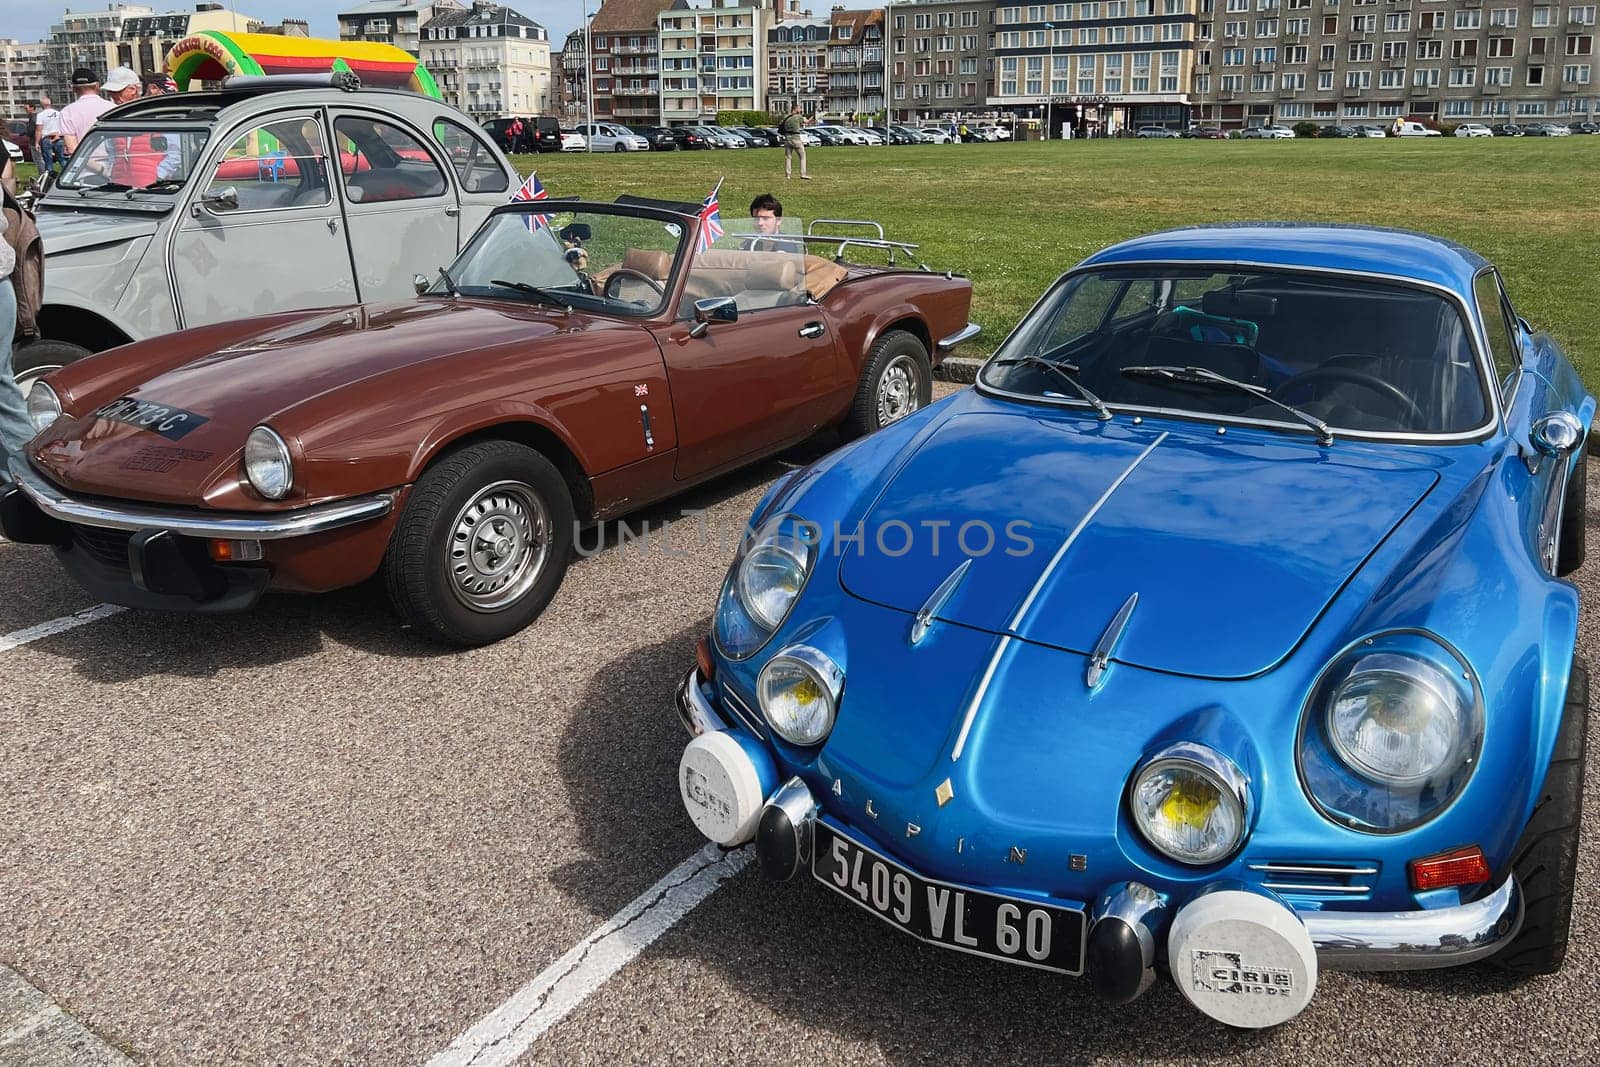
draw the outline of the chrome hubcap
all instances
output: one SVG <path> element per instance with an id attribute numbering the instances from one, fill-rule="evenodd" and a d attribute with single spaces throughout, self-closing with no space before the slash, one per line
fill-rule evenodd
<path id="1" fill-rule="evenodd" d="M 515 481 L 500 481 L 481 490 L 460 510 L 453 523 L 446 563 L 451 591 L 469 609 L 485 613 L 501 610 L 515 603 L 529 591 L 544 569 L 550 547 L 550 518 L 544 503 L 529 485 Z"/>
<path id="2" fill-rule="evenodd" d="M 880 377 L 877 406 L 878 422 L 881 427 L 898 420 L 916 410 L 920 404 L 920 376 L 918 367 L 912 357 L 905 355 L 895 358 L 885 369 Z"/>

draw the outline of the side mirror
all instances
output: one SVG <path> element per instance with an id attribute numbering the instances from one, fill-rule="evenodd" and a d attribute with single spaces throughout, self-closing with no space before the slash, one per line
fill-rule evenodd
<path id="1" fill-rule="evenodd" d="M 236 210 L 239 206 L 238 192 L 235 187 L 229 186 L 215 192 L 208 191 L 202 195 L 200 202 L 203 206 L 214 211 L 223 210 Z"/>
<path id="2" fill-rule="evenodd" d="M 1555 411 L 1542 416 L 1533 423 L 1530 432 L 1530 439 L 1535 449 L 1541 454 L 1554 457 L 1567 455 L 1580 444 L 1584 433 L 1582 425 L 1576 417 L 1567 411 Z"/>
<path id="3" fill-rule="evenodd" d="M 694 303 L 694 316 L 696 324 L 690 330 L 690 337 L 697 338 L 704 336 L 713 322 L 735 322 L 738 318 L 738 308 L 735 298 L 723 296 L 699 300 Z"/>
<path id="4" fill-rule="evenodd" d="M 427 278 L 419 273 L 414 275 L 412 282 L 415 291 L 417 295 L 423 295 L 430 288 L 431 284 Z"/>

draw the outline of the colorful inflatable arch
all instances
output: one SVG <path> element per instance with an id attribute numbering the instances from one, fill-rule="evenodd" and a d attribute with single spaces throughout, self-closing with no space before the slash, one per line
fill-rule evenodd
<path id="1" fill-rule="evenodd" d="M 203 30 L 179 41 L 167 53 L 166 69 L 181 91 L 193 80 L 214 81 L 234 75 L 304 74 L 346 70 L 357 75 L 365 86 L 405 89 L 438 99 L 442 95 L 428 70 L 413 56 L 399 48 L 381 43 L 340 41 L 211 30 Z"/>

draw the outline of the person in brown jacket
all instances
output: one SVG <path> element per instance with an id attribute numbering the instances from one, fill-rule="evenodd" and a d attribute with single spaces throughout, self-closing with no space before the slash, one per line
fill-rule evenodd
<path id="1" fill-rule="evenodd" d="M 15 263 L 15 253 L 8 241 L 0 241 L 0 469 L 6 469 L 5 480 L 10 478 L 8 467 L 11 457 L 20 455 L 22 447 L 34 434 L 27 413 L 25 403 L 13 375 L 11 362 L 16 316 L 16 300 L 11 276 Z M 9 226 L 9 217 L 0 217 L 0 225 Z"/>

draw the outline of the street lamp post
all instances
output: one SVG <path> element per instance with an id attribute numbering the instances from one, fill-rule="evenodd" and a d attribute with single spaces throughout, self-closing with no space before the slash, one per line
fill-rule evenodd
<path id="1" fill-rule="evenodd" d="M 580 6 L 585 20 L 585 60 L 584 83 L 586 123 L 590 134 L 585 137 L 586 152 L 592 152 L 592 137 L 594 130 L 593 99 L 593 44 L 592 21 L 594 14 L 586 10 L 587 4 Z"/>
<path id="2" fill-rule="evenodd" d="M 1047 99 L 1047 111 L 1044 135 L 1045 140 L 1051 139 L 1051 133 L 1053 117 L 1053 82 L 1055 37 L 1053 22 L 1044 22 L 1045 27 L 1049 36 L 1047 66 L 1045 72 L 1044 83 Z"/>

